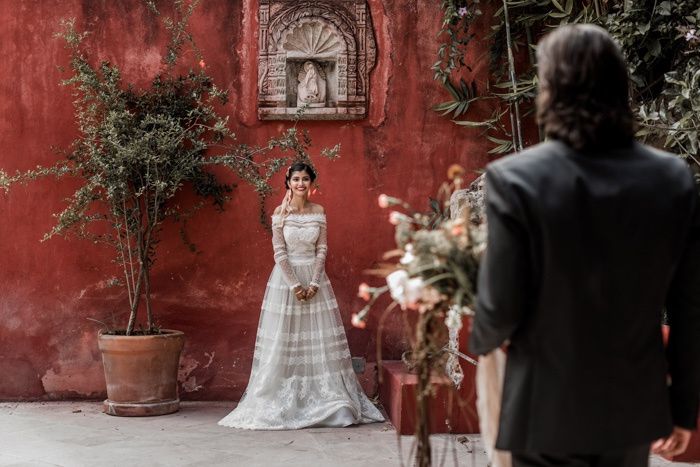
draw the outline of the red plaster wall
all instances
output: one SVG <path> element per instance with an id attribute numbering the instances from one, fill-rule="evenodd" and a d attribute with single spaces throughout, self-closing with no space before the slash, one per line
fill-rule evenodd
<path id="1" fill-rule="evenodd" d="M 431 65 L 435 60 L 436 36 L 442 18 L 435 0 L 369 0 L 378 48 L 378 62 L 371 75 L 370 117 L 360 122 L 303 122 L 300 126 L 310 130 L 316 148 L 342 143 L 342 158 L 334 163 L 319 159 L 321 193 L 313 200 L 325 206 L 328 214 L 330 251 L 327 266 L 346 325 L 352 354 L 374 360 L 376 344 L 376 316 L 365 331 L 349 327 L 350 314 L 363 305 L 355 295 L 358 282 L 369 279 L 361 273 L 372 266 L 382 252 L 393 247 L 392 227 L 384 221 L 386 213 L 375 205 L 379 193 L 395 194 L 421 207 L 444 179 L 447 166 L 457 161 L 473 174 L 488 161 L 488 144 L 478 133 L 458 128 L 429 109 L 448 96 L 432 78 Z M 80 240 L 53 239 L 40 244 L 40 239 L 53 225 L 52 213 L 60 211 L 75 184 L 49 179 L 16 188 L 0 199 L 0 399 L 42 399 L 104 397 L 105 387 L 95 333 L 100 326 L 88 319 L 124 323 L 126 296 L 120 290 L 105 288 L 104 281 L 115 274 L 109 251 Z M 258 222 L 257 200 L 249 188 L 241 187 L 224 214 L 204 209 L 190 223 L 189 234 L 201 251 L 192 255 L 181 243 L 175 229 L 167 229 L 153 273 L 154 303 L 160 325 L 185 331 L 188 339 L 181 363 L 181 396 L 190 399 L 238 399 L 247 383 L 263 290 L 273 263 L 269 235 Z M 68 64 L 61 40 L 52 38 L 61 18 L 76 17 L 78 27 L 93 32 L 87 41 L 94 57 L 119 63 L 127 80 L 146 85 L 159 65 L 164 35 L 159 23 L 138 0 L 3 0 L 0 14 L 0 167 L 10 171 L 51 164 L 55 157 L 52 147 L 66 147 L 76 134 L 69 89 L 57 84 L 67 75 L 56 68 Z M 205 0 L 192 18 L 192 30 L 215 82 L 230 91 L 231 102 L 224 108 L 242 142 L 263 142 L 288 124 L 256 120 L 257 50 L 256 0 Z M 398 315 L 388 320 L 382 347 L 385 357 L 397 358 L 405 347 Z"/>

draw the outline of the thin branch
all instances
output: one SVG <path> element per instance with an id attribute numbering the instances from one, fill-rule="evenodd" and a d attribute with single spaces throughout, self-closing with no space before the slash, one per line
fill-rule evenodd
<path id="1" fill-rule="evenodd" d="M 503 0 L 503 12 L 505 21 L 507 48 L 508 63 L 509 67 L 509 72 L 513 93 L 517 93 L 517 81 L 515 73 L 515 69 L 514 58 L 512 50 L 512 41 L 509 16 L 508 7 L 508 0 Z M 522 134 L 520 116 L 519 104 L 516 99 L 511 105 L 515 108 L 515 116 L 511 111 L 511 125 L 514 133 L 513 140 L 515 151 L 522 151 L 523 147 Z M 515 120 L 515 125 L 513 125 L 513 120 Z"/>
<path id="2" fill-rule="evenodd" d="M 123 205 L 123 210 L 125 223 L 126 233 L 126 242 L 129 259 L 129 264 L 131 275 L 130 274 L 131 287 L 129 290 L 130 307 L 134 308 L 133 307 L 135 296 L 131 294 L 133 294 L 136 286 L 134 280 L 135 277 L 134 264 L 131 245 L 132 243 L 132 237 L 131 230 L 129 226 L 129 221 L 127 217 L 126 198 L 125 195 L 122 199 Z M 130 279 L 127 277 L 127 281 Z"/>
<path id="3" fill-rule="evenodd" d="M 117 231 L 118 245 L 119 256 L 120 256 L 127 288 L 130 309 L 133 305 L 132 292 L 130 284 L 128 272 L 127 268 L 126 255 L 122 240 L 121 228 L 115 224 L 115 227 Z"/>

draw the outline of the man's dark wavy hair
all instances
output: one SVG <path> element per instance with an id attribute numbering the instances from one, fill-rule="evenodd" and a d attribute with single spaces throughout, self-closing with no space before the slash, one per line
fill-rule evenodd
<path id="1" fill-rule="evenodd" d="M 632 114 L 629 101 L 629 80 L 626 64 L 621 51 L 608 32 L 597 26 L 587 24 L 563 26 L 550 33 L 541 40 L 537 48 L 539 88 L 537 99 L 537 120 L 543 127 L 546 136 L 563 142 L 576 150 L 586 150 L 624 146 L 632 142 L 634 134 Z"/>

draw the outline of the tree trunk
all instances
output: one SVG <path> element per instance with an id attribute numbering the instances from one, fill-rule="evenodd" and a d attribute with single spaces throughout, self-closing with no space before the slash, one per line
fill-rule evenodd
<path id="1" fill-rule="evenodd" d="M 126 335 L 131 335 L 133 331 L 135 324 L 138 308 L 140 301 L 141 292 L 141 288 L 143 281 L 144 266 L 142 262 L 139 269 L 139 273 L 134 294 L 134 299 L 131 308 L 130 316 L 126 332 Z"/>

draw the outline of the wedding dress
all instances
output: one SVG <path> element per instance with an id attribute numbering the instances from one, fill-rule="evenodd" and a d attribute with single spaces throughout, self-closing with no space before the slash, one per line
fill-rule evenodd
<path id="1" fill-rule="evenodd" d="M 268 430 L 295 429 L 316 426 L 342 426 L 383 421 L 383 416 L 364 394 L 353 371 L 346 337 L 334 293 L 324 269 L 327 247 L 326 219 L 323 213 L 298 214 L 293 213 L 285 216 L 273 215 L 272 219 L 275 266 L 267 283 L 257 335 L 250 379 L 246 390 L 237 407 L 217 423 L 224 426 L 249 429 Z M 319 291 L 313 298 L 305 302 L 297 301 L 292 289 L 299 284 L 303 286 L 316 285 Z"/>

